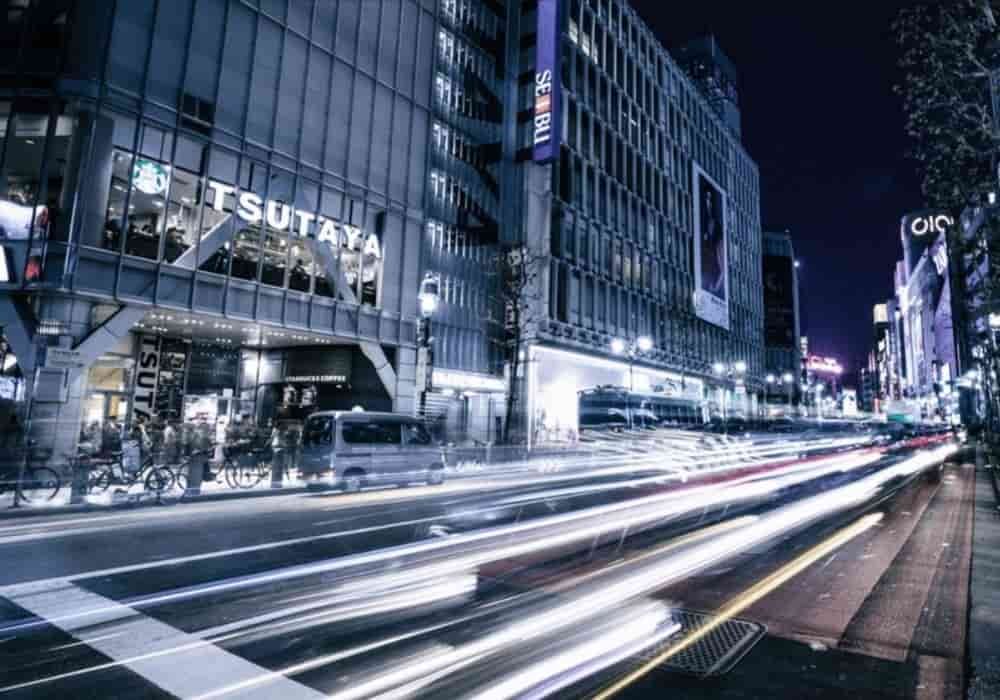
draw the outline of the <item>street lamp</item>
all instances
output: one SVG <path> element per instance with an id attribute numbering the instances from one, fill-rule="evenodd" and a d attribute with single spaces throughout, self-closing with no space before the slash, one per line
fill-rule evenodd
<path id="1" fill-rule="evenodd" d="M 746 362 L 742 360 L 738 360 L 731 364 L 720 362 L 713 363 L 713 373 L 721 379 L 724 378 L 735 385 L 736 379 L 746 373 L 748 367 Z M 724 431 L 728 432 L 728 417 L 726 407 L 726 392 L 723 390 L 721 406 L 722 410 Z"/>
<path id="2" fill-rule="evenodd" d="M 792 393 L 794 382 L 794 375 L 790 372 L 785 372 L 782 376 L 782 380 L 786 387 L 787 403 L 787 410 L 789 414 L 791 413 L 792 397 Z"/>
<path id="3" fill-rule="evenodd" d="M 440 277 L 434 273 L 428 272 L 422 281 L 418 295 L 419 312 L 421 316 L 419 337 L 418 360 L 418 365 L 423 367 L 422 376 L 418 377 L 421 381 L 421 386 L 419 410 L 421 416 L 426 417 L 426 406 L 427 394 L 430 387 L 433 365 L 433 352 L 431 330 L 431 318 L 438 309 L 440 300 Z"/>
<path id="4" fill-rule="evenodd" d="M 631 394 L 634 390 L 634 362 L 637 357 L 647 353 L 653 348 L 653 340 L 648 336 L 643 335 L 638 337 L 634 342 L 628 343 L 620 338 L 613 338 L 610 343 L 610 348 L 615 355 L 624 355 L 628 358 L 629 366 L 629 391 L 627 395 L 627 415 L 629 428 L 634 427 L 631 405 Z"/>

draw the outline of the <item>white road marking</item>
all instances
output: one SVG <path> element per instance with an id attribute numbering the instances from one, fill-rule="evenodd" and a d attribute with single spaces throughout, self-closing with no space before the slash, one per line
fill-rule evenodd
<path id="1" fill-rule="evenodd" d="M 194 698 L 212 693 L 221 687 L 234 686 L 241 687 L 240 697 L 249 699 L 279 697 L 292 700 L 320 700 L 324 695 L 285 676 L 275 675 L 269 670 L 109 599 L 66 582 L 43 587 L 9 598 L 18 605 L 75 637 L 112 661 L 97 668 L 126 667 L 159 688 L 180 698 Z M 49 682 L 93 672 L 96 668 L 91 667 L 0 688 L 0 692 L 43 686 Z M 267 684 L 254 685 L 252 681 L 267 676 Z"/>

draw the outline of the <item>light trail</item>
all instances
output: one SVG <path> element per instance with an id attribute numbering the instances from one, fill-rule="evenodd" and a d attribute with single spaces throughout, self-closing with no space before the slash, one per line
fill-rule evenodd
<path id="1" fill-rule="evenodd" d="M 668 660 L 698 642 L 717 628 L 818 561 L 869 529 L 882 520 L 884 514 L 880 512 L 866 515 L 815 546 L 753 586 L 721 609 L 713 618 L 711 622 L 694 631 L 610 686 L 592 696 L 592 700 L 607 700 L 648 674 Z"/>

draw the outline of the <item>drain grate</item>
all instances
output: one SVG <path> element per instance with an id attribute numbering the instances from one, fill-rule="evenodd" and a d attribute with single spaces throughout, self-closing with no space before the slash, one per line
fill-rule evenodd
<path id="1" fill-rule="evenodd" d="M 703 677 L 722 675 L 732 669 L 741 658 L 764 636 L 766 629 L 762 624 L 740 619 L 730 619 L 720 624 L 703 637 L 664 662 L 662 669 Z M 670 639 L 649 650 L 640 657 L 642 661 L 648 661 L 679 641 L 712 623 L 714 615 L 677 608 L 674 612 L 676 619 L 682 626 L 680 631 Z"/>

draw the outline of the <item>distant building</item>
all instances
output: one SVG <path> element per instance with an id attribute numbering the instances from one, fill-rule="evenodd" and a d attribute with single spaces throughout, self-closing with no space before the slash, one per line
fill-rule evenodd
<path id="1" fill-rule="evenodd" d="M 775 385 L 784 385 L 786 377 L 790 375 L 789 383 L 793 389 L 798 386 L 802 355 L 800 351 L 800 314 L 797 271 L 792 236 L 787 232 L 764 232 L 763 237 L 763 251 L 762 262 L 765 339 L 765 368 L 769 376 L 773 377 Z M 782 396 L 787 396 L 787 388 L 783 386 L 778 393 Z"/>
<path id="2" fill-rule="evenodd" d="M 943 416 L 951 411 L 951 403 L 948 399 L 957 371 L 957 358 L 952 317 L 951 290 L 945 229 L 952 224 L 950 217 L 935 212 L 921 211 L 902 217 L 901 240 L 904 256 L 895 266 L 895 303 L 893 324 L 889 325 L 889 308 L 887 304 L 885 326 L 895 338 L 896 348 L 887 347 L 887 351 L 894 350 L 897 362 L 895 369 L 899 379 L 899 398 L 919 401 L 923 417 Z"/>

